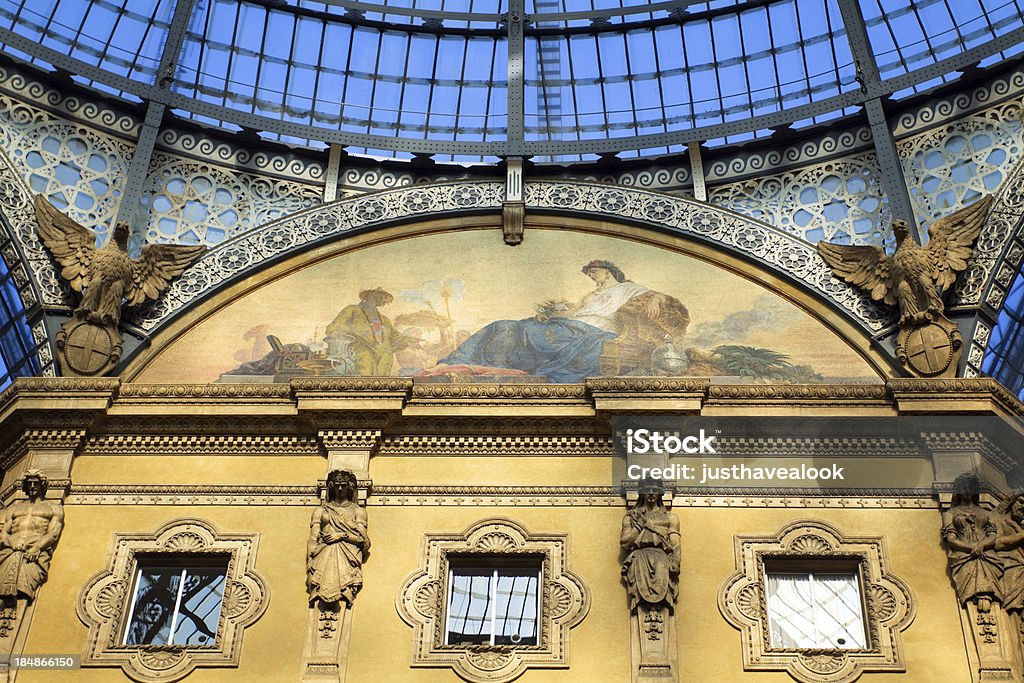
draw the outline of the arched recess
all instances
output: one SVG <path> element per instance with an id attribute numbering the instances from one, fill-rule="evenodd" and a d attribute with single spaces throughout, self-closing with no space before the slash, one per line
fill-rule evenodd
<path id="1" fill-rule="evenodd" d="M 812 248 L 788 236 L 719 209 L 654 193 L 570 182 L 568 188 L 593 192 L 613 191 L 612 197 L 645 199 L 616 220 L 603 218 L 596 210 L 540 208 L 537 196 L 529 205 L 525 243 L 515 248 L 503 244 L 499 208 L 412 213 L 387 225 L 308 242 L 303 248 L 286 250 L 275 262 L 243 269 L 194 305 L 149 310 L 135 322 L 154 326 L 152 346 L 131 359 L 122 374 L 129 382 L 189 381 L 183 374 L 167 375 L 167 368 L 195 368 L 192 381 L 217 381 L 217 372 L 239 370 L 223 363 L 227 352 L 217 346 L 238 342 L 249 330 L 253 355 L 234 364 L 258 360 L 260 335 L 277 334 L 282 344 L 319 341 L 337 314 L 358 302 L 357 292 L 384 285 L 396 298 L 396 304 L 381 311 L 397 323 L 417 317 L 406 304 L 417 300 L 414 290 L 423 284 L 423 301 L 430 296 L 424 281 L 456 278 L 477 300 L 466 298 L 462 334 L 469 335 L 496 320 L 532 318 L 537 303 L 561 296 L 575 301 L 594 287 L 579 270 L 592 259 L 615 260 L 633 281 L 683 302 L 691 311 L 692 323 L 686 344 L 699 337 L 707 354 L 719 346 L 741 346 L 788 356 L 796 374 L 817 381 L 875 381 L 898 373 L 897 366 L 872 339 L 871 328 L 885 330 L 887 318 L 855 315 L 876 309 L 839 305 L 785 269 L 768 265 L 769 259 L 791 263 L 812 276 L 822 272 Z M 299 224 L 307 227 L 352 211 L 352 200 L 302 214 Z M 436 187 L 370 195 L 376 206 L 396 206 Z M 798 339 L 809 348 L 836 350 L 823 364 L 836 363 L 832 371 L 816 365 L 791 340 Z M 677 228 L 649 219 L 644 211 L 708 228 L 705 233 Z M 747 234 L 768 258 L 759 262 L 724 242 L 745 243 Z M 696 362 L 688 374 L 741 374 Z M 202 260 L 224 264 L 230 252 L 238 257 L 240 246 L 215 258 L 217 249 Z M 259 243 L 287 234 L 279 222 Z M 258 324 L 265 313 L 288 335 Z M 502 189 L 496 184 L 469 184 L 469 188 L 494 190 L 495 200 Z M 843 293 L 845 285 L 811 277 Z M 210 353 L 223 360 L 214 373 Z M 406 374 L 399 358 L 391 371 Z M 746 325 L 757 333 L 734 333 Z M 432 309 L 445 314 L 440 298 Z"/>

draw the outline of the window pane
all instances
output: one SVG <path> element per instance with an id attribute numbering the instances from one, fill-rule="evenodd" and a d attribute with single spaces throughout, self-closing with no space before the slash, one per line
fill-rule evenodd
<path id="1" fill-rule="evenodd" d="M 134 599 L 129 622 L 124 635 L 124 644 L 129 645 L 177 645 L 214 646 L 226 580 L 226 565 L 201 565 L 195 566 L 144 564 L 138 569 Z"/>
<path id="2" fill-rule="evenodd" d="M 140 568 L 131 619 L 125 634 L 124 644 L 131 645 L 168 644 L 170 631 L 181 577 L 181 567 L 150 566 Z"/>
<path id="3" fill-rule="evenodd" d="M 771 647 L 791 649 L 831 648 L 843 649 L 866 647 L 860 591 L 856 573 L 772 573 L 767 575 L 767 589 Z"/>
<path id="4" fill-rule="evenodd" d="M 507 645 L 538 645 L 539 578 L 540 564 L 530 567 L 499 568 L 479 567 L 451 567 L 447 619 L 447 643 L 452 645 L 468 643 Z"/>
<path id="5" fill-rule="evenodd" d="M 452 570 L 448 612 L 448 644 L 473 643 L 490 643 L 491 632 L 490 627 L 490 606 L 492 569 L 457 568 Z"/>
<path id="6" fill-rule="evenodd" d="M 221 568 L 209 567 L 187 569 L 178 613 L 178 617 L 173 639 L 174 645 L 214 645 L 225 585 L 225 571 Z"/>
<path id="7" fill-rule="evenodd" d="M 499 568 L 496 590 L 495 644 L 508 644 L 537 645 L 537 636 L 538 570 L 534 569 L 511 570 Z"/>

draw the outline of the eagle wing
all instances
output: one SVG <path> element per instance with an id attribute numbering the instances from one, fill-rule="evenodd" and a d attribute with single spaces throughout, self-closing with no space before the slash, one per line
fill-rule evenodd
<path id="1" fill-rule="evenodd" d="M 74 291 L 81 292 L 87 283 L 90 266 L 97 252 L 96 243 L 96 234 L 91 230 L 79 224 L 56 208 L 42 195 L 36 195 L 34 204 L 39 236 L 45 245 L 62 267 L 61 275 Z"/>
<path id="2" fill-rule="evenodd" d="M 136 305 L 148 299 L 155 300 L 168 285 L 171 280 L 179 275 L 202 255 L 207 250 L 206 246 L 169 245 L 161 244 L 150 244 L 143 247 L 139 260 L 132 260 L 132 283 L 125 295 L 128 305 Z"/>
<path id="3" fill-rule="evenodd" d="M 897 301 L 896 288 L 890 272 L 890 261 L 881 247 L 875 246 L 860 246 L 838 245 L 826 242 L 817 242 L 817 250 L 832 270 L 833 274 L 851 284 L 868 291 L 874 301 L 881 300 L 890 305 L 895 305 Z"/>
<path id="4" fill-rule="evenodd" d="M 973 250 L 973 244 L 980 232 L 993 202 L 992 196 L 987 196 L 967 207 L 934 222 L 929 229 L 929 241 L 927 249 L 933 270 L 934 279 L 941 293 L 946 291 L 954 282 L 958 273 L 966 269 L 968 260 Z"/>

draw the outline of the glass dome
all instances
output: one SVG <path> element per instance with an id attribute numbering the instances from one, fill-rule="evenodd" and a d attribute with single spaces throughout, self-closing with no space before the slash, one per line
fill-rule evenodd
<path id="1" fill-rule="evenodd" d="M 775 127 L 812 125 L 856 112 L 867 99 L 905 96 L 957 78 L 964 69 L 1000 60 L 1019 51 L 1024 37 L 1023 0 L 732 0 L 641 3 L 630 0 L 405 0 L 353 1 L 203 0 L 0 0 L 0 38 L 8 54 L 64 70 L 98 88 L 128 98 L 162 102 L 180 115 L 214 125 L 255 130 L 268 138 L 317 147 L 333 141 L 358 152 L 400 156 L 435 154 L 458 160 L 487 160 L 508 155 L 564 160 L 673 153 L 693 140 L 712 145 L 769 136 Z M 857 62 L 859 36 L 868 38 L 864 60 Z"/>

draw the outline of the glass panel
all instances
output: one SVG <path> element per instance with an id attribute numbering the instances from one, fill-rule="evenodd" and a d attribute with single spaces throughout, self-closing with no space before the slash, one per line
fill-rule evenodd
<path id="1" fill-rule="evenodd" d="M 495 629 L 495 644 L 502 645 L 506 644 L 537 645 L 538 569 L 523 569 L 519 570 L 501 569 L 497 571 Z"/>
<path id="2" fill-rule="evenodd" d="M 178 617 L 173 639 L 174 645 L 214 645 L 226 580 L 224 568 L 194 568 L 187 570 L 178 612 Z"/>
<path id="3" fill-rule="evenodd" d="M 539 567 L 513 568 L 470 568 L 460 567 L 451 569 L 448 605 L 447 630 L 447 644 L 455 645 L 464 643 L 510 645 L 538 645 L 539 585 Z"/>
<path id="4" fill-rule="evenodd" d="M 461 568 L 452 570 L 448 611 L 447 644 L 475 643 L 490 643 L 490 614 L 491 584 L 494 573 L 492 569 L 476 569 Z"/>
<path id="5" fill-rule="evenodd" d="M 226 581 L 226 566 L 200 566 L 142 565 L 138 570 L 135 595 L 124 639 L 125 645 L 175 645 L 208 646 L 214 645 Z"/>
<path id="6" fill-rule="evenodd" d="M 131 619 L 125 634 L 124 643 L 130 645 L 168 644 L 179 588 L 182 570 L 180 567 L 150 566 L 139 568 L 134 602 Z"/>
<path id="7" fill-rule="evenodd" d="M 855 573 L 769 573 L 767 577 L 767 587 L 770 639 L 772 648 L 799 649 L 832 648 L 838 649 L 865 648 L 866 644 L 859 583 Z"/>

